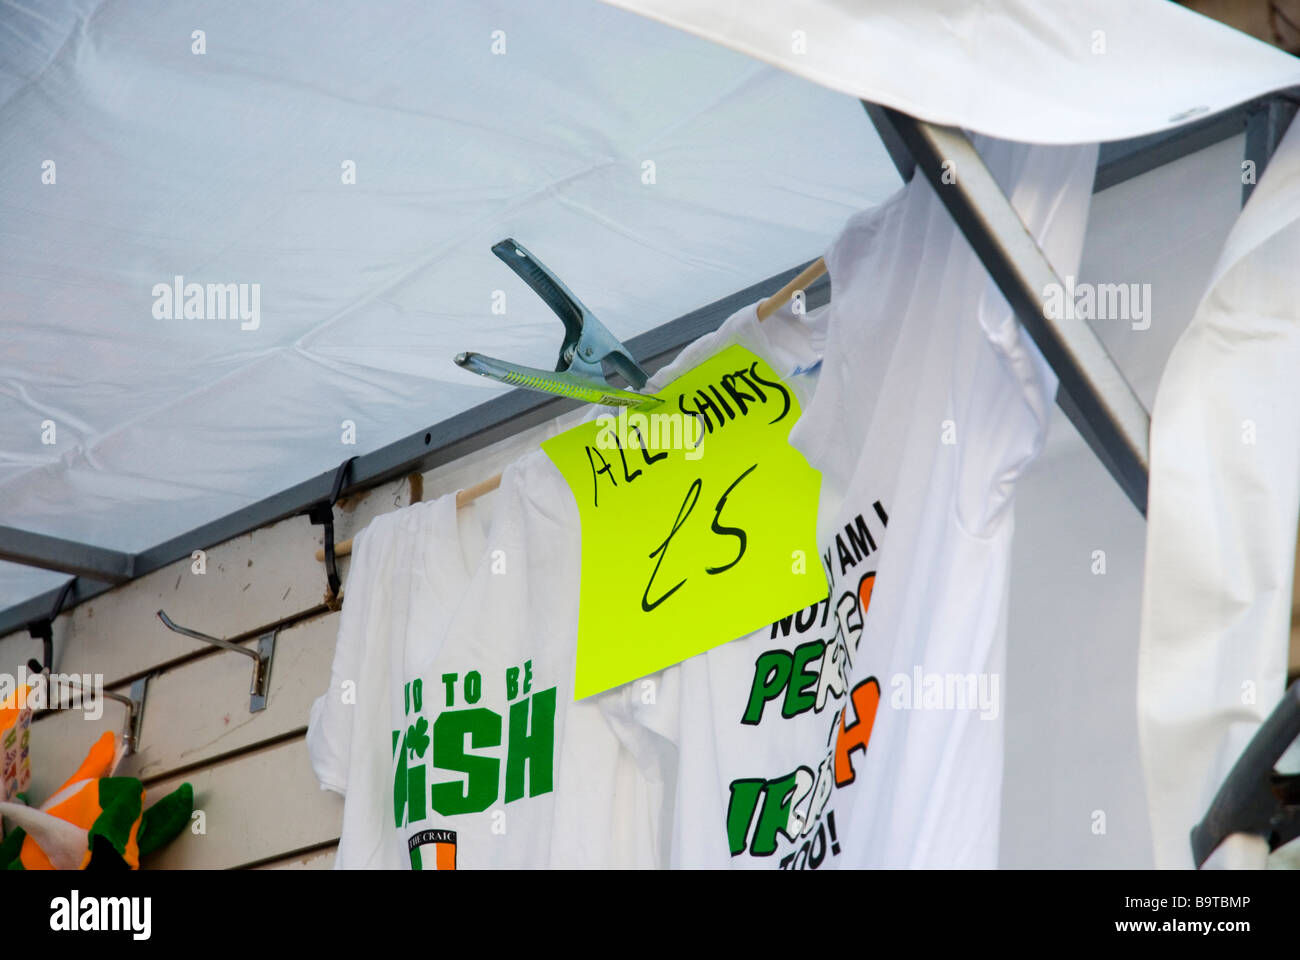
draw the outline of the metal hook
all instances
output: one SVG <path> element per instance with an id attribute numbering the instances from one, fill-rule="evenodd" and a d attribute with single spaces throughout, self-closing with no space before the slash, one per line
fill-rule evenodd
<path id="1" fill-rule="evenodd" d="M 313 506 L 307 512 L 310 522 L 324 526 L 324 551 L 329 597 L 337 599 L 341 583 L 337 570 L 337 564 L 335 551 L 333 507 L 339 496 L 353 461 L 358 458 L 354 456 L 344 461 L 337 470 L 328 499 Z"/>
<path id="2" fill-rule="evenodd" d="M 180 634 L 251 658 L 255 662 L 250 689 L 250 712 L 257 712 L 265 708 L 269 691 L 269 679 L 278 627 L 258 637 L 256 650 L 177 625 L 160 609 L 156 615 L 168 629 Z"/>
<path id="3" fill-rule="evenodd" d="M 138 748 L 142 727 L 144 704 L 147 691 L 148 677 L 144 676 L 132 682 L 129 696 L 101 689 L 102 696 L 118 701 L 127 707 L 126 725 L 123 735 L 125 746 L 125 755 L 134 754 Z M 51 702 L 49 709 L 59 710 L 75 708 L 54 705 L 56 683 L 72 686 L 75 690 L 85 693 L 81 683 L 72 676 L 49 674 L 47 680 L 51 690 Z M 40 663 L 33 658 L 28 664 L 29 670 L 36 673 L 46 673 L 40 669 Z"/>
<path id="4" fill-rule="evenodd" d="M 53 649 L 52 630 L 52 624 L 59 614 L 77 578 L 73 577 L 64 583 L 56 598 L 53 609 L 48 617 L 40 619 L 28 624 L 29 635 L 34 638 L 41 639 L 43 643 L 43 668 L 39 666 L 32 671 L 38 673 L 52 670 Z"/>

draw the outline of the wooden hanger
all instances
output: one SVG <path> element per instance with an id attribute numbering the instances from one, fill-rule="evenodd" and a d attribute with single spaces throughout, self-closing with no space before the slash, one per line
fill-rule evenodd
<path id="1" fill-rule="evenodd" d="M 796 291 L 805 289 L 828 271 L 823 258 L 818 258 L 768 299 L 760 303 L 756 311 L 759 322 L 766 319 L 791 300 Z"/>
<path id="2" fill-rule="evenodd" d="M 477 484 L 459 491 L 456 496 L 456 506 L 458 510 L 463 508 L 480 497 L 499 488 L 503 476 L 499 473 Z M 336 557 L 349 556 L 352 550 L 353 539 L 349 538 L 336 544 L 335 551 Z M 319 548 L 315 554 L 317 562 L 323 562 L 325 558 L 324 548 Z"/>

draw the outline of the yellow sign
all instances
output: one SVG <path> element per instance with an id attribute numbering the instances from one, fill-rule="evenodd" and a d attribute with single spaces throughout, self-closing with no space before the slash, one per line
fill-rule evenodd
<path id="1" fill-rule="evenodd" d="M 649 674 L 744 635 L 824 599 L 828 588 L 815 545 L 820 475 L 787 440 L 801 412 L 796 396 L 767 363 L 740 345 L 731 345 L 657 392 L 667 402 L 652 411 L 600 416 L 541 444 L 574 493 L 581 517 L 581 578 L 575 700 Z"/>

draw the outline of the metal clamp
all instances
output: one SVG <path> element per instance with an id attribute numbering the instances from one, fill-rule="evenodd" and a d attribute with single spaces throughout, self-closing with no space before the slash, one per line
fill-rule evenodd
<path id="1" fill-rule="evenodd" d="M 328 590 L 328 597 L 337 599 L 341 583 L 337 570 L 337 560 L 335 550 L 333 508 L 339 497 L 352 463 L 357 457 L 353 456 L 344 461 L 336 472 L 331 491 L 327 499 L 312 506 L 307 512 L 310 523 L 324 526 L 324 561 L 326 566 Z"/>
<path id="2" fill-rule="evenodd" d="M 266 707 L 269 690 L 269 681 L 278 627 L 260 636 L 254 649 L 177 625 L 160 609 L 156 615 L 168 629 L 180 634 L 251 658 L 255 662 L 250 689 L 250 712 L 259 712 Z"/>
<path id="3" fill-rule="evenodd" d="M 458 365 L 475 373 L 504 383 L 593 403 L 646 408 L 660 405 L 661 398 L 620 389 L 610 385 L 604 371 L 606 363 L 630 385 L 639 390 L 645 386 L 649 376 L 633 358 L 630 352 L 552 272 L 517 241 L 508 238 L 493 245 L 491 251 L 525 282 L 562 321 L 565 331 L 554 372 L 519 365 L 471 352 L 460 353 L 453 359 Z"/>

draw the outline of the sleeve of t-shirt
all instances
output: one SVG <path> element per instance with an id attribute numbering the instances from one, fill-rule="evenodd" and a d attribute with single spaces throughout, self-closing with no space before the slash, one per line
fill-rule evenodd
<path id="1" fill-rule="evenodd" d="M 964 401 L 971 442 L 960 446 L 956 510 L 964 528 L 978 537 L 989 533 L 1006 513 L 1013 496 L 1015 483 L 1043 448 L 1057 390 L 1057 378 L 993 281 L 986 276 L 976 311 L 988 345 L 971 359 Z M 1060 279 L 1076 275 L 1081 258 L 1097 157 L 1095 144 L 1071 146 L 1029 146 L 977 138 L 976 143 L 988 166 Z"/>
<path id="2" fill-rule="evenodd" d="M 1016 481 L 1043 446 L 1057 385 L 1055 377 L 929 183 L 917 176 L 888 202 L 852 216 L 825 256 L 832 281 L 832 323 L 818 391 L 790 438 L 823 471 L 823 489 L 845 488 L 860 467 L 867 438 L 875 445 L 869 457 L 903 449 L 916 424 L 952 417 L 958 434 L 955 508 L 962 527 L 978 538 L 988 535 L 1006 515 Z M 1079 264 L 1095 169 L 1096 146 L 1034 146 L 976 137 L 974 142 L 989 169 L 1060 276 L 1074 274 Z"/>
<path id="3" fill-rule="evenodd" d="M 312 703 L 306 739 L 311 764 L 322 788 L 346 794 L 356 711 L 355 697 L 345 697 L 346 684 L 351 683 L 355 689 L 366 652 L 369 609 L 374 601 L 376 571 L 384 553 L 388 525 L 382 516 L 355 535 L 349 570 L 344 590 L 345 603 L 339 617 L 338 633 L 328 689 Z"/>

